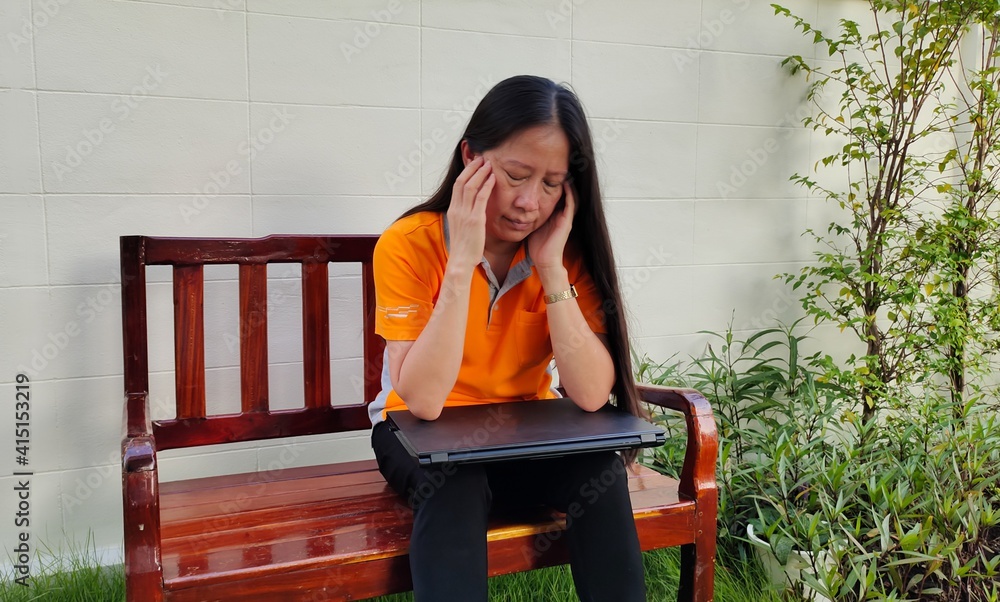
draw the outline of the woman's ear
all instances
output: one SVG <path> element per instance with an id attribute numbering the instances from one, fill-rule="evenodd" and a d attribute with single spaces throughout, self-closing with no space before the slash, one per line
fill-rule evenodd
<path id="1" fill-rule="evenodd" d="M 475 155 L 472 151 L 466 139 L 462 139 L 460 143 L 460 149 L 463 162 L 463 165 L 467 166 L 475 157 Z"/>

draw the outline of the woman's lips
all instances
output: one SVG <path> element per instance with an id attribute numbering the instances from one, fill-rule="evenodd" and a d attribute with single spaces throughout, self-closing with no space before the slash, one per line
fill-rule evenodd
<path id="1" fill-rule="evenodd" d="M 532 222 L 515 220 L 504 216 L 504 219 L 507 223 L 510 228 L 517 230 L 522 231 L 530 229 Z"/>

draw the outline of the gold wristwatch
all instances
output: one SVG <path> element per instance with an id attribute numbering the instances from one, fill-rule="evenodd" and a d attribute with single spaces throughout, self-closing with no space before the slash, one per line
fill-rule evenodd
<path id="1" fill-rule="evenodd" d="M 573 284 L 571 284 L 569 289 L 561 292 L 547 295 L 545 295 L 543 299 L 546 304 L 550 304 L 569 299 L 577 298 L 578 294 Z"/>

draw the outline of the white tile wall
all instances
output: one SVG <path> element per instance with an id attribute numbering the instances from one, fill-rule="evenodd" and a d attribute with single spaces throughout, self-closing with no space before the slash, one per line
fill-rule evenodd
<path id="1" fill-rule="evenodd" d="M 34 193 L 41 192 L 41 181 L 39 167 L 38 136 L 38 125 L 35 93 L 21 90 L 0 90 L 0 140 L 0 193 Z"/>
<path id="2" fill-rule="evenodd" d="M 240 384 L 240 373 L 238 367 L 227 367 L 223 368 L 206 368 L 206 413 L 210 415 L 230 414 L 239 413 L 241 405 Z M 206 339 L 206 349 L 210 342 Z"/>
<path id="3" fill-rule="evenodd" d="M 632 119 L 678 122 L 695 122 L 698 116 L 698 57 L 690 61 L 684 50 L 617 44 L 587 42 L 573 42 L 573 82 L 575 90 L 584 101 L 587 112 L 591 118 Z M 664 78 L 658 74 L 670 74 Z"/>
<path id="4" fill-rule="evenodd" d="M 296 362 L 284 363 L 270 362 L 269 374 L 270 407 L 274 409 L 295 409 L 304 407 L 303 366 L 301 360 Z M 332 359 L 331 364 L 331 403 L 335 405 L 348 405 L 361 403 L 364 397 L 363 384 L 363 368 L 359 356 L 345 359 Z M 355 355 L 360 356 L 360 341 L 352 341 Z"/>
<path id="5" fill-rule="evenodd" d="M 419 82 L 420 30 L 411 26 L 386 25 L 375 29 L 373 22 L 320 20 L 293 17 L 251 14 L 248 25 L 250 66 L 251 98 L 256 101 L 337 105 L 357 105 L 411 107 L 419 106 Z M 379 33 L 370 42 L 362 43 L 366 27 Z M 293 45 L 287 40 L 297 40 Z"/>
<path id="6" fill-rule="evenodd" d="M 48 261 L 46 249 L 46 232 L 42 196 L 14 195 L 0 195 L 0 215 L 4 216 L 0 224 L 0 287 L 44 285 L 48 282 Z"/>
<path id="7" fill-rule="evenodd" d="M 694 262 L 699 264 L 748 263 L 778 262 L 793 259 L 808 260 L 811 256 L 807 242 L 801 235 L 806 227 L 807 201 L 800 199 L 738 199 L 702 200 L 695 204 L 694 235 Z"/>
<path id="8" fill-rule="evenodd" d="M 568 38 L 571 33 L 571 25 L 566 3 L 561 0 L 542 0 L 530 2 L 510 2 L 500 3 L 487 0 L 473 0 L 457 3 L 446 0 L 424 0 L 421 5 L 422 26 L 430 28 L 449 29 L 464 31 L 498 33 L 511 35 Z"/>
<path id="9" fill-rule="evenodd" d="M 253 218 L 254 236 L 263 236 L 269 234 L 377 234 L 381 232 L 407 209 L 420 201 L 419 197 L 382 197 L 296 196 L 287 195 L 277 196 L 255 195 L 253 206 Z"/>
<path id="10" fill-rule="evenodd" d="M 386 180 L 385 174 L 395 172 L 399 155 L 409 152 L 414 140 L 419 140 L 419 114 L 416 110 L 301 106 L 254 104 L 251 108 L 251 129 L 261 146 L 252 156 L 254 192 L 263 194 L 416 195 L 420 187 L 416 179 L 407 180 L 393 189 Z"/>
<path id="11" fill-rule="evenodd" d="M 87 542 L 99 549 L 120 547 L 123 537 L 122 511 L 123 505 L 120 460 L 112 463 L 58 473 L 64 519 L 64 538 L 78 547 Z"/>
<path id="12" fill-rule="evenodd" d="M 699 125 L 698 130 L 698 170 L 696 178 L 697 197 L 704 198 L 798 198 L 804 195 L 802 189 L 787 179 L 795 173 L 805 173 L 812 165 L 809 159 L 810 132 L 802 128 L 772 128 L 733 126 Z"/>
<path id="13" fill-rule="evenodd" d="M 32 371 L 28 374 L 33 378 L 51 369 L 61 352 L 58 346 L 45 336 L 51 329 L 51 321 L 49 303 L 49 289 L 42 287 L 20 287 L 0 289 L 0 330 L 8 342 L 0 347 L 0 361 L 6 366 L 11 366 L 19 372 Z M 13 381 L 13 373 L 3 379 L 8 382 Z M 46 350 L 44 346 L 52 342 L 52 347 Z M 56 333 L 57 338 L 62 342 L 62 337 Z M 68 346 L 69 334 L 64 345 Z M 70 332 L 78 332 L 75 328 Z"/>
<path id="14" fill-rule="evenodd" d="M 571 83 L 590 115 L 609 222 L 635 344 L 655 361 L 703 351 L 707 338 L 698 330 L 755 329 L 800 315 L 799 305 L 773 275 L 800 269 L 813 247 L 798 232 L 828 222 L 833 210 L 786 180 L 794 172 L 807 173 L 833 142 L 801 128 L 803 86 L 778 65 L 786 54 L 816 55 L 809 43 L 766 4 L 749 0 L 631 1 L 367 0 L 340 4 L 323 0 L 4 0 L 0 13 L 0 328 L 0 365 L 32 370 L 36 400 L 36 536 L 54 543 L 83 537 L 91 527 L 100 546 L 120 547 L 120 490 L 116 475 L 122 370 L 117 238 L 124 234 L 239 237 L 284 233 L 375 233 L 435 189 L 471 112 L 490 87 L 508 75 L 531 72 Z M 273 463 L 299 465 L 372 457 L 366 432 L 168 452 L 160 457 L 161 477 L 172 479 L 266 469 Z M 209 410 L 229 412 L 239 409 L 238 333 L 235 269 L 206 269 L 206 328 Z M 271 272 L 272 310 L 288 310 L 270 322 L 270 394 L 275 408 L 301 406 L 302 379 L 298 273 Z M 331 268 L 332 380 L 337 402 L 360 401 L 357 268 Z M 174 413 L 171 273 L 168 267 L 148 270 L 152 415 L 166 419 Z M 861 0 L 787 0 L 793 11 L 826 26 L 842 16 L 864 16 Z M 813 334 L 823 350 L 836 331 L 819 329 Z M 10 522 L 0 525 L 0 546 L 12 541 Z M 0 496 L 0 515 L 9 516 L 9 496 Z M 1 473 L 0 490 L 13 486 L 7 473 Z M 842 338 L 828 347 L 846 355 Z"/>
<path id="15" fill-rule="evenodd" d="M 422 107 L 446 110 L 464 106 L 471 111 L 492 85 L 510 76 L 518 74 L 532 74 L 548 77 L 558 82 L 571 80 L 571 50 L 569 41 L 540 38 L 500 35 L 425 28 L 422 33 L 421 46 L 421 73 Z"/>
<path id="16" fill-rule="evenodd" d="M 170 4 L 201 8 L 210 8 L 214 11 L 243 11 L 246 7 L 246 0 L 136 0 L 142 2 L 151 2 L 163 4 Z M 226 18 L 223 14 L 219 19 Z"/>
<path id="17" fill-rule="evenodd" d="M 119 285 L 106 284 L 99 286 L 63 286 L 47 288 L 16 288 L 0 289 L 0 306 L 8 309 L 0 319 L 0 323 L 9 342 L 0 348 L 0 357 L 6 364 L 19 370 L 26 369 L 35 380 L 45 379 L 113 375 L 121 372 L 121 319 Z"/>
<path id="18" fill-rule="evenodd" d="M 174 366 L 173 312 L 172 284 L 168 281 L 161 283 L 147 283 L 147 324 L 148 356 L 149 368 L 151 372 L 173 371 Z M 171 378 L 169 388 L 158 392 L 168 393 L 172 394 L 173 386 Z M 155 394 L 151 376 L 151 395 Z"/>
<path id="19" fill-rule="evenodd" d="M 65 193 L 167 193 L 236 194 L 249 192 L 247 114 L 246 103 L 117 95 L 42 93 L 39 97 L 42 163 L 46 191 Z"/>
<path id="20" fill-rule="evenodd" d="M 591 119 L 595 150 L 601 156 L 598 160 L 604 192 L 610 198 L 634 198 L 673 199 L 694 197 L 696 180 L 693 176 L 698 170 L 695 151 L 698 127 L 694 125 L 665 123 L 661 122 Z"/>
<path id="21" fill-rule="evenodd" d="M 697 48 L 697 37 L 701 24 L 701 2 L 664 2 L 657 0 L 634 0 L 626 4 L 612 0 L 591 0 L 586 2 L 575 2 L 572 13 L 574 39 L 666 46 L 685 48 Z"/>
<path id="22" fill-rule="evenodd" d="M 695 251 L 693 235 L 696 202 L 689 200 L 617 200 L 605 201 L 605 210 L 617 264 L 620 268 L 676 265 L 686 265 L 692 263 Z"/>
<path id="23" fill-rule="evenodd" d="M 777 55 L 782 58 L 789 55 L 813 56 L 813 50 L 811 33 L 807 38 L 800 29 L 793 28 L 794 23 L 792 19 L 776 16 L 770 2 L 757 2 L 753 0 L 704 0 L 702 8 L 702 30 L 698 36 L 702 49 L 753 54 L 766 54 Z M 816 21 L 817 5 L 826 4 L 826 0 L 791 0 L 778 3 L 812 24 Z"/>
<path id="24" fill-rule="evenodd" d="M 57 18 L 53 18 L 49 26 L 39 29 L 35 40 L 37 80 L 40 89 L 109 93 L 138 96 L 180 96 L 198 98 L 246 99 L 247 79 L 245 37 L 245 17 L 241 12 L 201 10 L 142 2 L 113 2 L 106 0 L 75 0 L 65 4 Z M 35 12 L 48 1 L 35 0 Z"/>
<path id="25" fill-rule="evenodd" d="M 412 142 L 406 153 L 397 157 L 396 163 L 388 178 L 391 183 L 390 189 L 401 189 L 406 181 L 419 177 L 422 183 L 421 194 L 427 197 L 437 190 L 447 170 L 454 152 L 460 141 L 465 128 L 471 116 L 471 111 L 457 110 L 453 108 L 445 111 L 424 109 L 421 113 L 421 138 Z"/>
<path id="26" fill-rule="evenodd" d="M 292 438 L 277 444 L 260 448 L 258 452 L 259 470 L 276 471 L 288 468 L 344 461 L 354 461 L 375 459 L 371 447 L 369 431 L 320 436 Z"/>
<path id="27" fill-rule="evenodd" d="M 341 20 L 361 20 L 379 23 L 384 23 L 418 25 L 420 21 L 420 2 L 416 0 L 354 0 L 348 3 L 332 3 L 325 0 L 247 0 L 247 10 L 253 12 Z"/>
<path id="28" fill-rule="evenodd" d="M 30 88 L 34 86 L 33 47 L 32 41 L 35 27 L 32 23 L 31 0 L 7 0 L 0 9 L 0 38 L 3 44 L 3 50 L 0 54 L 0 88 Z M 39 22 L 48 22 L 48 15 L 39 18 Z"/>
<path id="29" fill-rule="evenodd" d="M 784 272 L 798 272 L 802 264 L 787 263 L 736 264 L 706 265 L 688 269 L 696 272 L 698 285 L 691 290 L 692 311 L 686 316 L 688 328 L 695 326 L 700 330 L 722 331 L 731 320 L 736 330 L 750 330 L 755 322 L 765 327 L 773 325 L 775 319 L 789 324 L 801 315 L 801 307 L 794 297 L 790 296 L 783 282 L 773 278 L 776 274 Z"/>
<path id="30" fill-rule="evenodd" d="M 53 430 L 53 447 L 58 453 L 58 468 L 63 469 L 85 468 L 98 465 L 114 464 L 119 461 L 121 428 L 120 421 L 123 408 L 123 382 L 121 376 L 50 381 L 39 382 L 35 387 L 35 396 L 40 404 L 53 407 L 57 422 L 57 428 Z"/>
<path id="31" fill-rule="evenodd" d="M 159 476 L 162 482 L 191 479 L 228 474 L 236 474 L 252 472 L 257 470 L 257 449 L 238 449 L 234 451 L 225 451 L 217 449 L 212 450 L 197 450 L 198 455 L 192 455 L 195 451 L 185 450 L 187 454 L 180 456 L 178 450 L 170 450 L 166 453 L 158 454 Z M 206 456 L 207 451 L 211 456 Z"/>
<path id="32" fill-rule="evenodd" d="M 640 266 L 619 269 L 619 283 L 622 295 L 630 320 L 629 325 L 635 336 L 661 336 L 685 334 L 693 331 L 691 316 L 695 300 L 692 295 L 694 270 L 687 267 L 652 267 Z"/>
<path id="33" fill-rule="evenodd" d="M 802 80 L 789 77 L 787 70 L 780 65 L 781 59 L 775 56 L 722 53 L 704 53 L 700 60 L 700 98 L 699 119 L 703 123 L 773 126 L 798 126 L 802 122 L 796 116 L 796 110 L 805 99 L 806 88 Z"/>

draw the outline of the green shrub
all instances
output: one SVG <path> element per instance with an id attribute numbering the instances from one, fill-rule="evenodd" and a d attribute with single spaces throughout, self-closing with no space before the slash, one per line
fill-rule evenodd
<path id="1" fill-rule="evenodd" d="M 831 600 L 997 600 L 1000 595 L 1000 437 L 995 408 L 982 397 L 959 406 L 939 395 L 913 395 L 897 410 L 879 410 L 868 420 L 861 419 L 862 404 L 839 386 L 823 381 L 826 371 L 815 356 L 802 360 L 797 353 L 803 338 L 791 328 L 769 329 L 739 341 L 730 330 L 714 337 L 704 357 L 662 365 L 642 361 L 639 376 L 647 382 L 695 387 L 708 397 L 716 414 L 720 437 L 719 488 L 719 543 L 722 556 L 744 558 L 750 553 L 745 527 L 751 523 L 782 564 L 794 549 L 811 553 L 811 562 L 802 572 L 802 581 L 790 585 L 792 595 L 803 599 L 808 587 Z M 668 472 L 680 466 L 682 439 L 655 451 L 649 462 L 655 468 Z M 676 418 L 660 414 L 656 420 L 676 431 Z"/>

